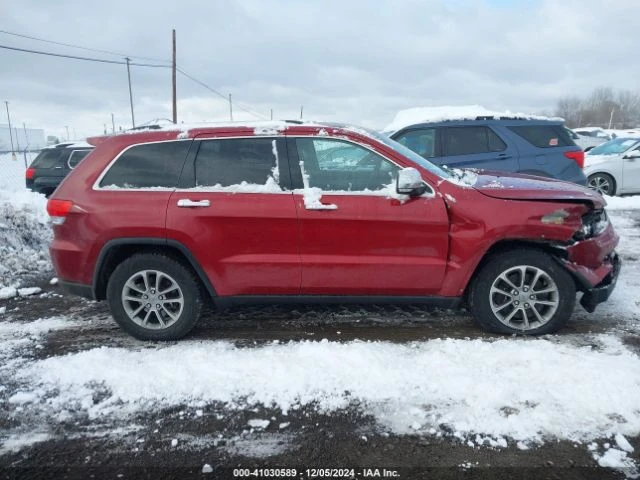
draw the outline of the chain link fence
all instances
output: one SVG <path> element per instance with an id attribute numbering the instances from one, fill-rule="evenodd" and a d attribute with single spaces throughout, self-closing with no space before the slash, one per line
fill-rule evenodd
<path id="1" fill-rule="evenodd" d="M 13 191 L 25 188 L 25 173 L 27 168 L 40 151 L 21 151 L 19 152 L 0 152 L 0 189 L 7 191 Z"/>

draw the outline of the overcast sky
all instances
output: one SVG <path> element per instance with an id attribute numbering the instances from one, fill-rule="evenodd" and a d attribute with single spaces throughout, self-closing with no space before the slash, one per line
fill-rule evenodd
<path id="1" fill-rule="evenodd" d="M 134 61 L 156 63 L 141 56 L 170 61 L 172 27 L 177 30 L 178 64 L 183 70 L 267 119 L 272 108 L 275 118 L 298 118 L 303 104 L 305 119 L 345 121 L 372 127 L 385 127 L 399 109 L 415 106 L 481 104 L 489 108 L 537 113 L 553 111 L 557 98 L 569 94 L 585 95 L 598 86 L 639 90 L 640 0 L 438 0 L 251 0 L 171 1 L 112 0 L 108 2 L 21 0 L 0 0 L 0 30 L 126 54 Z M 101 133 L 105 123 L 110 126 L 113 111 L 117 126 L 131 126 L 126 67 L 23 53 L 0 49 L 0 101 L 9 100 L 13 122 L 47 129 L 47 133 L 62 134 L 66 125 L 79 136 Z M 170 69 L 131 67 L 136 123 L 171 117 Z M 228 103 L 182 75 L 178 76 L 178 120 L 188 122 L 228 120 Z M 116 60 L 123 58 L 49 44 L 0 33 L 0 45 Z M 259 119 L 235 107 L 235 119 Z"/>

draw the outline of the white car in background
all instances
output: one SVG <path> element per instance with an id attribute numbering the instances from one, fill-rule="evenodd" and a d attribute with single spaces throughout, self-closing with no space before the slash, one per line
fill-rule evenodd
<path id="1" fill-rule="evenodd" d="M 640 193 L 640 138 L 616 138 L 591 149 L 585 156 L 584 172 L 587 177 L 588 186 L 602 195 L 616 195 L 632 193 Z"/>
<path id="2" fill-rule="evenodd" d="M 602 137 L 581 135 L 570 129 L 566 128 L 567 132 L 575 143 L 586 152 L 595 147 L 607 141 L 607 139 Z"/>
<path id="3" fill-rule="evenodd" d="M 580 127 L 573 129 L 578 135 L 589 137 L 600 138 L 603 142 L 606 141 L 611 140 L 611 136 L 601 127 Z"/>

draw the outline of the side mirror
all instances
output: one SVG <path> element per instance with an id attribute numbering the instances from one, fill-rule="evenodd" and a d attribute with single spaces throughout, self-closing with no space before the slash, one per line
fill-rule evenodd
<path id="1" fill-rule="evenodd" d="M 398 172 L 396 189 L 397 193 L 411 196 L 412 197 L 419 196 L 425 193 L 428 188 L 427 184 L 424 182 L 418 170 L 412 167 L 409 167 L 402 169 Z"/>
<path id="2" fill-rule="evenodd" d="M 628 159 L 640 159 L 640 151 L 636 150 L 630 152 L 623 157 L 623 158 Z"/>

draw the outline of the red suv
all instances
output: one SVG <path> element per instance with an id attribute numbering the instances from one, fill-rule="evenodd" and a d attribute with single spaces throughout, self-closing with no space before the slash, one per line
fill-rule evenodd
<path id="1" fill-rule="evenodd" d="M 465 302 L 479 324 L 490 332 L 540 334 L 556 331 L 568 320 L 574 308 L 577 290 L 583 292 L 581 304 L 590 312 L 612 292 L 621 265 L 614 249 L 619 240 L 606 216 L 603 197 L 581 186 L 545 178 L 483 171 L 453 170 L 436 166 L 395 141 L 374 132 L 344 125 L 276 122 L 251 126 L 219 126 L 158 130 L 88 139 L 96 148 L 68 176 L 47 203 L 55 234 L 50 253 L 61 284 L 70 292 L 98 300 L 107 300 L 115 320 L 130 334 L 141 339 L 169 340 L 183 337 L 195 326 L 207 296 L 219 307 L 248 303 L 323 302 L 426 303 L 448 308 Z"/>

